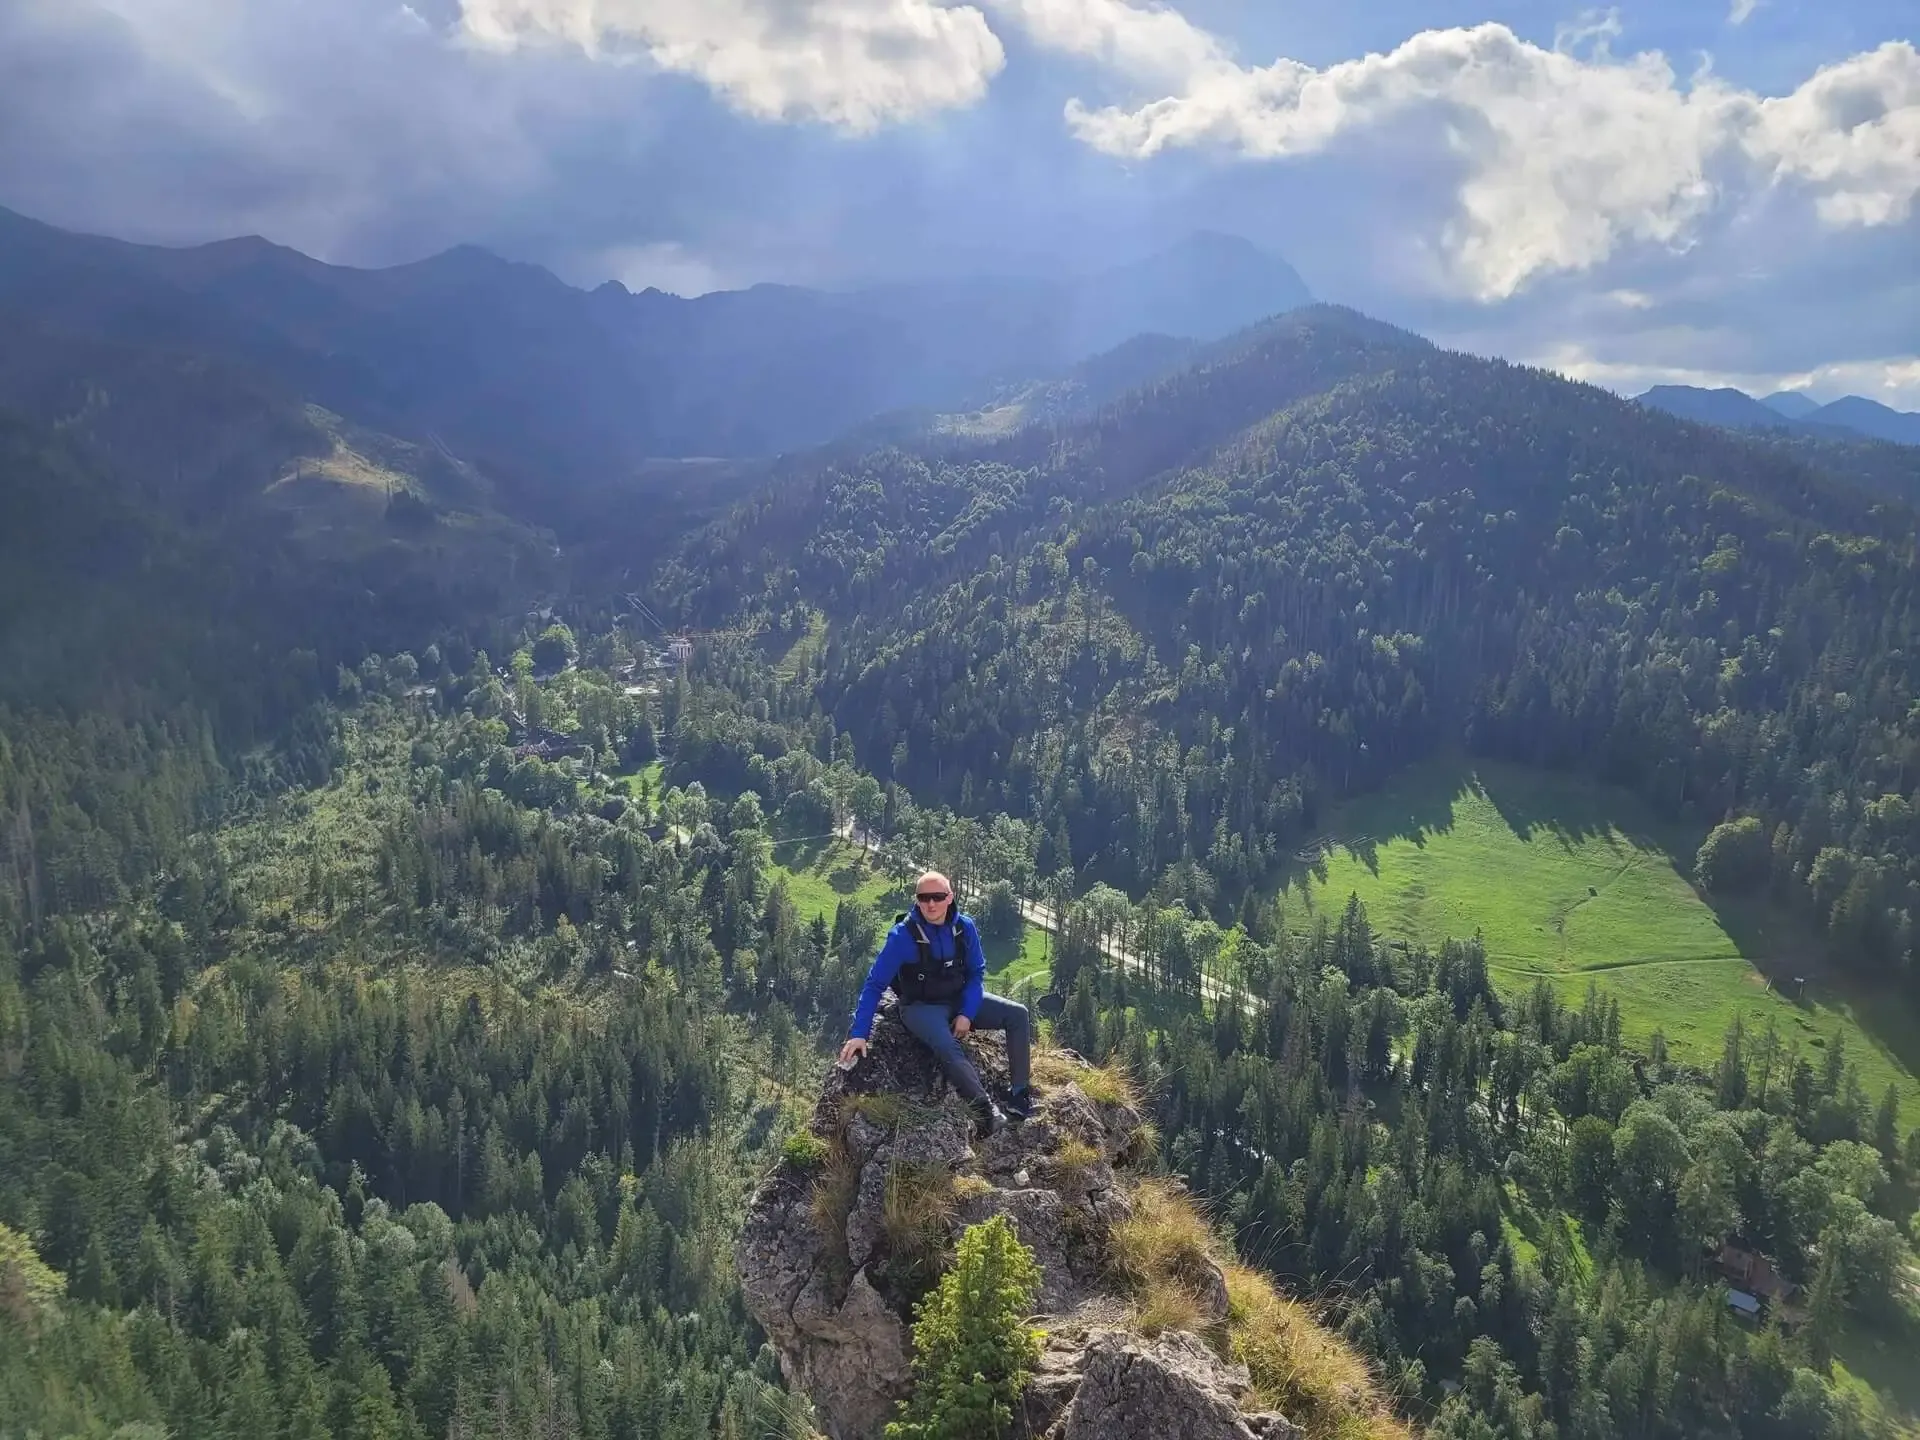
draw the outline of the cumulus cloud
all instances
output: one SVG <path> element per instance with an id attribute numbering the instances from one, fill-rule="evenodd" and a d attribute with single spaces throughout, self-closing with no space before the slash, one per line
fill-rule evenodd
<path id="1" fill-rule="evenodd" d="M 769 120 L 820 120 L 854 133 L 976 102 L 1004 64 L 1004 50 L 980 11 L 970 6 L 949 7 L 929 0 L 523 0 L 461 0 L 463 30 L 476 44 L 506 50 L 531 41 L 567 41 L 598 57 L 645 56 L 660 67 L 699 78 L 748 115 Z"/>
<path id="2" fill-rule="evenodd" d="M 1132 106 L 1067 102 L 1066 122 L 1080 139 L 1103 153 L 1140 160 L 1181 148 L 1216 149 L 1258 160 L 1311 156 L 1341 141 L 1415 118 L 1430 137 L 1436 159 L 1460 171 L 1455 208 L 1441 235 L 1449 281 L 1462 292 L 1483 301 L 1504 299 L 1544 273 L 1588 270 L 1634 242 L 1678 249 L 1693 243 L 1705 218 L 1770 186 L 1795 183 L 1811 193 L 1821 218 L 1834 227 L 1885 225 L 1907 217 L 1920 190 L 1920 54 L 1910 42 L 1892 42 L 1825 68 L 1786 96 L 1764 97 L 1729 84 L 1705 68 L 1685 84 L 1658 52 L 1616 59 L 1607 46 L 1618 24 L 1588 25 L 1547 50 L 1496 24 L 1421 32 L 1390 51 L 1317 68 L 1284 57 L 1264 67 L 1247 67 L 1174 10 L 1110 0 L 993 0 L 1043 43 L 1103 62 L 1140 88 L 1165 87 L 1173 92 Z"/>
<path id="3" fill-rule="evenodd" d="M 0 138 L 0 203 L 61 224 L 146 240 L 187 241 L 254 232 L 343 263 L 386 264 L 470 240 L 592 286 L 607 278 L 687 292 L 773 280 L 840 286 L 971 270 L 1090 268 L 1140 256 L 1202 226 L 1245 235 L 1294 261 L 1315 291 L 1461 347 L 1633 382 L 1720 376 L 1767 387 L 1804 376 L 1911 408 L 1920 262 L 1914 49 L 1897 43 L 1859 54 L 1856 19 L 1835 20 L 1800 52 L 1847 58 L 1758 94 L 1712 72 L 1681 76 L 1657 55 L 1623 58 L 1619 23 L 1587 16 L 1536 47 L 1497 27 L 1434 31 L 1322 68 L 1249 57 L 1169 4 L 1104 0 L 0 0 Z"/>
<path id="4" fill-rule="evenodd" d="M 1760 0 L 1732 0 L 1727 19 L 1729 24 L 1736 26 L 1744 24 L 1758 8 Z"/>

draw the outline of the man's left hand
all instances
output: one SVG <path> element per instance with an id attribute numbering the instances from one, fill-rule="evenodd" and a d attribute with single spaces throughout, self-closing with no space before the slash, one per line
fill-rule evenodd
<path id="1" fill-rule="evenodd" d="M 956 1038 L 963 1038 L 971 1031 L 971 1022 L 964 1014 L 955 1017 L 952 1023 L 952 1031 Z"/>

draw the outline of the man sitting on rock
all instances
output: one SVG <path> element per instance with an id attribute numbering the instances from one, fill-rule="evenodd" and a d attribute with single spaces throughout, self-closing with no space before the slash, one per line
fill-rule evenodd
<path id="1" fill-rule="evenodd" d="M 973 918 L 959 911 L 947 878 L 929 871 L 915 885 L 915 908 L 892 927 L 867 976 L 839 1061 L 846 1066 L 866 1052 L 880 998 L 890 985 L 900 999 L 899 1013 L 906 1029 L 934 1052 L 950 1082 L 974 1110 L 980 1139 L 997 1132 L 1008 1114 L 1021 1121 L 1031 1117 L 1029 1014 L 1025 1006 L 985 992 L 985 958 Z M 961 1040 L 975 1029 L 1006 1033 L 1011 1089 L 1004 1111 L 993 1103 L 980 1076 L 962 1048 Z"/>

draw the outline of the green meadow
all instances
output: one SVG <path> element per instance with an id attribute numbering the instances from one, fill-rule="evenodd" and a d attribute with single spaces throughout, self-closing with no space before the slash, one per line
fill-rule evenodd
<path id="1" fill-rule="evenodd" d="M 1305 932 L 1320 913 L 1335 922 L 1350 892 L 1359 896 L 1377 933 L 1412 942 L 1481 935 L 1497 987 L 1515 994 L 1545 978 L 1577 1005 L 1590 982 L 1618 999 L 1626 1031 L 1640 1041 L 1660 1029 L 1676 1058 L 1711 1066 L 1736 1015 L 1755 1033 L 1774 1023 L 1782 1036 L 1814 1057 L 1828 1045 L 1843 1043 L 1872 1099 L 1891 1082 L 1902 1090 L 1908 1123 L 1920 1119 L 1920 1022 L 1897 997 L 1864 993 L 1825 965 L 1818 940 L 1762 906 L 1708 900 L 1687 878 L 1702 834 L 1662 823 L 1632 794 L 1569 776 L 1485 763 L 1425 765 L 1334 813 L 1315 852 L 1302 852 L 1280 895 L 1289 927 Z"/>
<path id="2" fill-rule="evenodd" d="M 890 907 L 888 914 L 897 913 L 907 905 L 907 883 L 889 878 L 871 863 L 868 853 L 850 840 L 804 837 L 775 840 L 772 849 L 772 870 L 777 877 L 785 880 L 788 893 L 804 923 L 819 914 L 831 923 L 839 904 L 844 900 L 874 908 Z"/>

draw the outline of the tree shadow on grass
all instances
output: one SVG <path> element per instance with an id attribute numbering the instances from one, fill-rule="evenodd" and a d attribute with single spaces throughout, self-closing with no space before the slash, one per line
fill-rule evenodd
<path id="1" fill-rule="evenodd" d="M 1876 1326 L 1857 1318 L 1848 1320 L 1835 1339 L 1834 1355 L 1854 1375 L 1871 1387 L 1887 1407 L 1910 1428 L 1920 1422 L 1920 1371 L 1912 1362 L 1920 1350 L 1920 1326 L 1911 1317 Z"/>
<path id="2" fill-rule="evenodd" d="M 862 855 L 837 866 L 830 871 L 827 877 L 829 885 L 835 892 L 844 896 L 853 894 L 876 875 Z"/>
<path id="3" fill-rule="evenodd" d="M 1557 839 L 1564 848 L 1617 836 L 1636 847 L 1668 853 L 1686 841 L 1675 826 L 1662 825 L 1638 796 L 1576 773 L 1532 769 L 1514 764 L 1488 761 L 1474 765 L 1468 780 L 1474 790 L 1485 797 L 1517 837 L 1530 843 L 1542 838 Z M 1687 864 L 1699 842 L 1696 837 L 1687 852 Z"/>
<path id="4" fill-rule="evenodd" d="M 1424 848 L 1429 836 L 1450 832 L 1454 823 L 1454 800 L 1471 772 L 1462 764 L 1426 762 L 1397 773 L 1381 790 L 1352 799 L 1338 809 L 1322 831 L 1295 851 L 1282 868 L 1278 881 L 1283 890 L 1310 880 L 1322 885 L 1328 881 L 1330 853 L 1352 855 L 1377 877 L 1380 846 L 1400 839 Z"/>
<path id="5" fill-rule="evenodd" d="M 834 837 L 816 835 L 786 836 L 776 835 L 772 843 L 772 858 L 782 866 L 797 873 L 813 870 L 832 847 L 840 842 Z"/>

